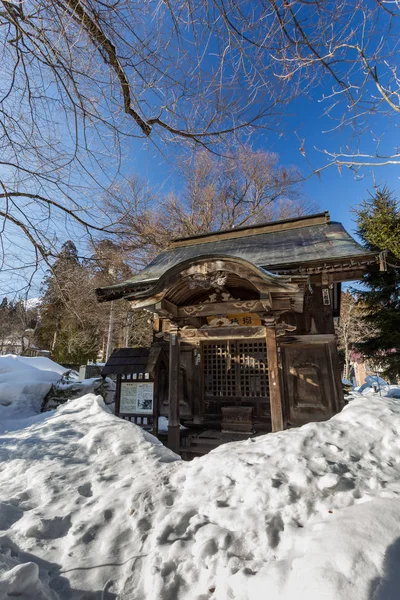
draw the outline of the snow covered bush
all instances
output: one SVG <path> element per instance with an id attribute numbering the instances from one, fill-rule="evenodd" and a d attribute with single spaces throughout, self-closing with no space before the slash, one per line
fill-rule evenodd
<path id="1" fill-rule="evenodd" d="M 71 378 L 69 370 L 55 383 L 51 387 L 49 391 L 46 395 L 43 401 L 41 410 L 43 412 L 54 409 L 70 400 L 79 398 L 89 393 L 93 393 L 102 397 L 106 404 L 110 405 L 114 402 L 114 398 L 116 385 L 110 378 L 96 378 L 86 379 L 81 381 L 77 380 L 77 376 Z"/>

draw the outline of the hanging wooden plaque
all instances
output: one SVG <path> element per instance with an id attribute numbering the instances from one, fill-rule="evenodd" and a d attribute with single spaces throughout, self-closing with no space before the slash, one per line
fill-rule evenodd
<path id="1" fill-rule="evenodd" d="M 262 325 L 261 319 L 259 315 L 254 313 L 240 313 L 238 314 L 228 314 L 224 317 L 220 318 L 213 316 L 207 317 L 207 321 L 209 325 L 216 326 L 229 326 L 233 325 L 246 326 L 258 326 Z"/>

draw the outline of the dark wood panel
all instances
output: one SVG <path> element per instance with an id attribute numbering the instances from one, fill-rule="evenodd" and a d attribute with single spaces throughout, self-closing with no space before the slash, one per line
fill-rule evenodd
<path id="1" fill-rule="evenodd" d="M 193 350 L 191 345 L 183 342 L 181 342 L 180 347 L 180 415 L 181 419 L 192 419 L 193 415 L 193 397 L 195 393 L 193 386 Z"/>
<path id="2" fill-rule="evenodd" d="M 333 342 L 315 342 L 311 344 L 295 343 L 282 345 L 283 365 L 283 379 L 285 387 L 285 393 L 286 411 L 289 424 L 294 425 L 300 425 L 307 422 L 327 419 L 339 410 L 338 393 L 336 379 L 336 374 L 332 360 L 334 348 L 331 348 Z"/>
<path id="3" fill-rule="evenodd" d="M 334 327 L 332 311 L 332 304 L 324 305 L 323 296 L 323 287 L 318 285 L 313 285 L 312 287 L 313 293 L 308 297 L 308 301 L 307 303 L 311 318 L 311 325 L 310 332 L 320 334 L 329 334 L 334 333 Z"/>
<path id="4" fill-rule="evenodd" d="M 180 443 L 180 391 L 179 376 L 180 372 L 179 368 L 180 348 L 179 332 L 176 330 L 171 332 L 169 355 L 169 391 L 168 436 L 168 447 L 174 451 L 179 453 Z"/>

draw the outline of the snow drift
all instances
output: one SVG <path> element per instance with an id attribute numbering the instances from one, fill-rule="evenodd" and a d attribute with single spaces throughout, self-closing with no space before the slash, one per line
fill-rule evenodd
<path id="1" fill-rule="evenodd" d="M 352 401 L 341 413 L 329 421 L 220 447 L 204 457 L 186 463 L 141 429 L 110 414 L 100 399 L 89 395 L 71 402 L 51 414 L 40 415 L 42 421 L 0 436 L 0 599 L 19 594 L 21 599 L 47 600 L 51 599 L 214 600 L 395 600 L 400 588 L 400 402 L 389 398 L 369 397 Z"/>
<path id="2" fill-rule="evenodd" d="M 0 356 L 0 419 L 4 416 L 6 411 L 2 410 L 2 406 L 11 407 L 13 412 L 20 417 L 40 411 L 40 404 L 44 397 L 50 389 L 52 384 L 59 380 L 61 375 L 68 370 L 46 357 L 24 357 L 10 354 L 8 355 Z"/>

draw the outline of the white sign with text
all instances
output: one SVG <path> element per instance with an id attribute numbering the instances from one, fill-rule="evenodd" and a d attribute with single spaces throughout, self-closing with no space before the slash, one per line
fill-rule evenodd
<path id="1" fill-rule="evenodd" d="M 153 382 L 121 382 L 120 407 L 120 413 L 127 414 L 146 414 L 150 415 L 153 414 L 154 386 Z"/>

